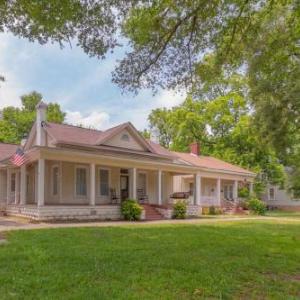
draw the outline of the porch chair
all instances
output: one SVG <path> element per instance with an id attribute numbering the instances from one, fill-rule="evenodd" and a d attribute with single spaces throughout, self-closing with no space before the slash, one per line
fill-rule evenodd
<path id="1" fill-rule="evenodd" d="M 138 202 L 142 204 L 147 204 L 149 201 L 148 195 L 146 195 L 143 189 L 137 189 L 137 194 Z"/>
<path id="2" fill-rule="evenodd" d="M 120 200 L 120 198 L 118 195 L 117 197 L 116 190 L 115 188 L 111 188 L 110 191 L 110 196 L 111 204 L 118 204 Z"/>

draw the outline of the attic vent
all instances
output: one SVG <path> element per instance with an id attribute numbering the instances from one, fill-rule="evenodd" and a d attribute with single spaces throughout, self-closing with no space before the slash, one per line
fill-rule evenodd
<path id="1" fill-rule="evenodd" d="M 128 142 L 129 140 L 129 135 L 128 134 L 124 134 L 121 136 L 121 140 L 126 141 Z"/>

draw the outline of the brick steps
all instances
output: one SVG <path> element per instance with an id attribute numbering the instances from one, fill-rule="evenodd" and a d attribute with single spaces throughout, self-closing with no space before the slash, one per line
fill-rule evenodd
<path id="1" fill-rule="evenodd" d="M 155 209 L 155 208 L 148 204 L 144 204 L 141 206 L 143 206 L 145 213 L 145 219 L 150 221 L 153 220 L 161 220 L 165 218 Z"/>

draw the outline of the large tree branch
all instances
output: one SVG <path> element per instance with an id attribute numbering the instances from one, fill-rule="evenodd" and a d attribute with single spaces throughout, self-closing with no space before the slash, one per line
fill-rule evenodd
<path id="1" fill-rule="evenodd" d="M 140 80 L 141 76 L 145 73 L 150 69 L 152 65 L 156 64 L 159 59 L 166 49 L 173 36 L 174 36 L 180 26 L 184 23 L 189 19 L 195 15 L 201 7 L 200 5 L 190 13 L 186 15 L 183 19 L 179 19 L 176 23 L 174 27 L 168 33 L 163 36 L 163 38 L 166 37 L 166 40 L 162 43 L 161 48 L 152 60 L 137 74 L 137 80 Z"/>
<path id="2" fill-rule="evenodd" d="M 238 15 L 236 19 L 236 22 L 234 23 L 232 32 L 229 44 L 228 43 L 227 49 L 225 55 L 225 59 L 226 59 L 231 49 L 231 44 L 232 46 L 235 37 L 238 26 L 239 19 L 240 19 L 243 13 L 246 6 L 249 2 L 249 0 L 245 0 L 244 4 L 242 6 Z"/>

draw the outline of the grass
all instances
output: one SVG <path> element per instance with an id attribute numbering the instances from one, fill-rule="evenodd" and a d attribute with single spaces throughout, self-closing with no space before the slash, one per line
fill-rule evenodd
<path id="1" fill-rule="evenodd" d="M 286 211 L 278 210 L 274 210 L 272 211 L 268 211 L 266 215 L 268 216 L 275 217 L 294 218 L 299 219 L 300 217 L 300 211 Z"/>
<path id="2" fill-rule="evenodd" d="M 165 225 L 94 228 L 69 228 L 10 232 L 5 235 L 9 243 L 0 246 L 0 299 L 300 299 L 300 223 L 294 222 L 252 221 L 194 225 Z"/>

